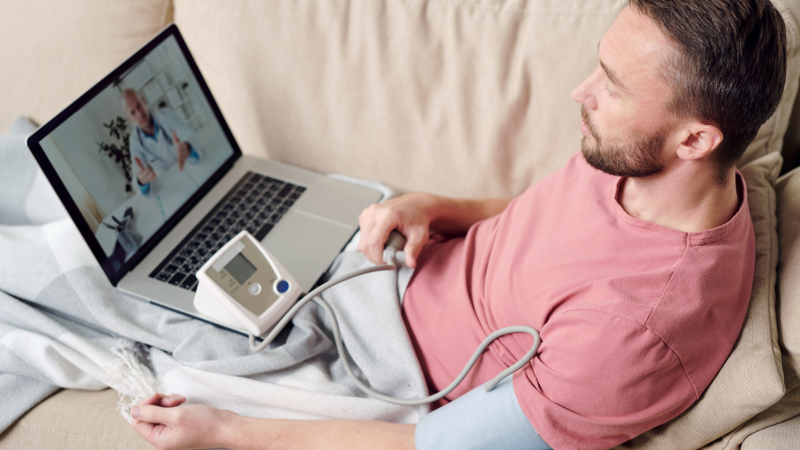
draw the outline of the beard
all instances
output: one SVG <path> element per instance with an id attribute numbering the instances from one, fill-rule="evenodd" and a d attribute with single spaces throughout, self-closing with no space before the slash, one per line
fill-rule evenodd
<path id="1" fill-rule="evenodd" d="M 658 159 L 662 150 L 666 139 L 665 134 L 661 129 L 648 135 L 640 134 L 635 135 L 626 143 L 622 145 L 604 145 L 593 125 L 584 106 L 581 106 L 582 119 L 595 141 L 594 145 L 590 145 L 586 136 L 582 139 L 581 149 L 584 157 L 588 164 L 598 170 L 614 176 L 639 178 L 650 176 L 660 172 L 665 168 Z"/>

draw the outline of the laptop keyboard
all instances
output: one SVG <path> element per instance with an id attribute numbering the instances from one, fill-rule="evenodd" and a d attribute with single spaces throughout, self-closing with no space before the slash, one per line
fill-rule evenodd
<path id="1" fill-rule="evenodd" d="M 242 230 L 248 230 L 258 241 L 262 240 L 303 193 L 306 188 L 251 172 L 248 172 L 237 184 L 188 235 L 158 267 L 148 276 L 191 291 L 196 291 L 197 285 L 196 271 L 219 249 Z"/>

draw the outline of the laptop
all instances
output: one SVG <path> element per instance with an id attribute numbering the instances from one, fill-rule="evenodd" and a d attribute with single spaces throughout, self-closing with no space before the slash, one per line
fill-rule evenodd
<path id="1" fill-rule="evenodd" d="M 382 198 L 381 192 L 279 162 L 243 155 L 176 26 L 172 24 L 49 122 L 28 137 L 27 144 L 112 285 L 129 294 L 181 313 L 187 314 L 243 334 L 248 332 L 223 318 L 207 316 L 196 309 L 193 302 L 197 286 L 196 271 L 226 242 L 243 230 L 248 230 L 274 255 L 308 293 L 357 230 L 360 211 Z"/>

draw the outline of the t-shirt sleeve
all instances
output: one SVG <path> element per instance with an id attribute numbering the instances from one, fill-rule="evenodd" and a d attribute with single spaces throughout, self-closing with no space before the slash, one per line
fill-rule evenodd
<path id="1" fill-rule="evenodd" d="M 515 391 L 522 409 L 542 438 L 556 448 L 608 448 L 613 447 L 673 418 L 697 399 L 697 393 L 678 356 L 657 336 L 646 327 L 628 318 L 592 310 L 573 310 L 554 315 L 541 329 L 542 343 L 537 356 L 524 372 L 515 377 Z"/>
<path id="2" fill-rule="evenodd" d="M 454 401 L 425 416 L 418 424 L 415 431 L 415 450 L 478 450 L 492 448 L 501 448 L 505 450 L 551 450 L 550 446 L 541 439 L 524 414 L 515 396 L 511 377 L 507 377 L 490 392 L 484 392 L 484 385 L 477 387 Z"/>

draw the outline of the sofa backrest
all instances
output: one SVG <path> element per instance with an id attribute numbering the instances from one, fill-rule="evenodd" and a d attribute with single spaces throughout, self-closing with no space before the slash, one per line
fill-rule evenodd
<path id="1" fill-rule="evenodd" d="M 6 134 L 17 117 L 26 116 L 41 125 L 70 104 L 151 38 L 166 22 L 171 5 L 171 0 L 138 0 L 134 2 L 97 0 L 62 1 L 54 0 L 3 1 L 0 17 L 0 82 L 0 134 Z"/>
<path id="2" fill-rule="evenodd" d="M 561 167 L 580 147 L 580 106 L 570 99 L 571 90 L 597 66 L 596 52 L 599 39 L 626 3 L 622 1 L 547 0 L 535 1 L 330 1 L 298 0 L 266 2 L 250 1 L 230 9 L 224 1 L 176 1 L 175 18 L 245 153 L 258 154 L 316 170 L 377 179 L 403 191 L 421 190 L 454 196 L 507 196 L 519 194 L 532 182 Z"/>

